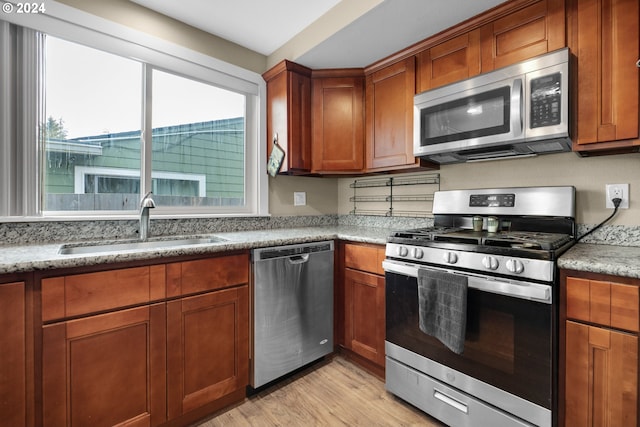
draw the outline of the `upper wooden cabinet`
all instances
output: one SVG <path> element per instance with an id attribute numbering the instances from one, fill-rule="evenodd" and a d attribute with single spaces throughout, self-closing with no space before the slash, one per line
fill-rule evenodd
<path id="1" fill-rule="evenodd" d="M 573 134 L 574 150 L 583 154 L 607 152 L 637 151 L 640 145 L 639 134 L 639 83 L 640 69 L 635 65 L 639 58 L 639 2 L 635 0 L 570 0 L 568 10 L 568 25 L 569 45 L 577 60 L 577 106 L 573 113 L 577 120 L 577 131 Z"/>
<path id="2" fill-rule="evenodd" d="M 565 29 L 565 5 L 563 0 L 541 0 L 522 8 L 512 10 L 507 14 L 495 19 L 481 27 L 481 64 L 482 72 L 486 72 L 519 62 L 536 56 L 562 48 L 566 46 Z M 512 2 L 513 6 L 523 2 Z"/>
<path id="3" fill-rule="evenodd" d="M 357 73 L 345 71 L 314 72 L 312 83 L 312 93 L 313 131 L 312 144 L 313 148 L 312 163 L 312 171 L 318 173 L 352 173 L 362 172 L 364 167 L 364 76 L 361 69 Z"/>
<path id="4" fill-rule="evenodd" d="M 450 39 L 417 54 L 417 71 L 416 75 L 417 93 L 462 80 L 476 75 L 481 72 L 480 56 L 481 52 L 480 45 L 480 28 Z"/>
<path id="5" fill-rule="evenodd" d="M 367 128 L 365 157 L 366 157 L 366 171 L 395 170 L 420 166 L 420 159 L 416 159 L 413 155 L 413 98 L 415 94 L 415 57 L 410 57 L 404 60 L 367 75 L 366 80 L 366 122 Z"/>
<path id="6" fill-rule="evenodd" d="M 417 64 L 416 78 L 418 93 L 471 77 L 565 47 L 565 1 L 549 0 L 534 1 L 516 0 L 501 5 L 485 13 L 441 33 L 409 49 L 407 53 L 416 50 Z"/>
<path id="7" fill-rule="evenodd" d="M 290 174 L 305 174 L 311 171 L 311 70 L 293 62 L 284 60 L 263 74 L 267 87 L 267 140 L 268 144 L 267 157 L 272 153 L 273 141 L 276 136 L 279 146 L 285 151 L 285 159 L 280 172 Z"/>

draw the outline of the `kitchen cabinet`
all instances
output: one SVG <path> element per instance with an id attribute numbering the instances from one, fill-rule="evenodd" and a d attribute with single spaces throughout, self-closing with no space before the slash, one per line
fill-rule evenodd
<path id="1" fill-rule="evenodd" d="M 569 0 L 568 5 L 568 27 L 569 45 L 573 53 L 577 58 L 577 83 L 575 87 L 577 98 L 575 112 L 577 128 L 573 136 L 573 150 L 583 155 L 637 151 L 640 146 L 639 133 L 639 105 L 640 95 L 639 88 L 640 70 L 636 65 L 638 59 L 640 32 L 639 2 L 635 0 L 610 1 L 604 0 Z"/>
<path id="2" fill-rule="evenodd" d="M 343 245 L 344 267 L 344 347 L 357 356 L 356 362 L 364 362 L 364 366 L 382 377 L 384 372 L 385 358 L 384 342 L 385 338 L 385 280 L 382 265 L 385 250 L 384 246 L 355 243 L 347 243 Z"/>
<path id="3" fill-rule="evenodd" d="M 638 373 L 639 285 L 637 280 L 605 275 L 562 271 L 561 276 L 561 340 L 560 365 L 561 378 L 560 389 L 560 414 L 565 416 L 559 425 L 574 426 L 634 426 L 638 424 Z"/>
<path id="4" fill-rule="evenodd" d="M 31 325 L 29 318 L 31 313 L 30 294 L 25 281 L 8 281 L 0 279 L 0 324 L 3 330 L 0 341 L 0 426 L 12 427 L 17 426 L 34 426 L 33 413 L 33 355 Z"/>
<path id="5" fill-rule="evenodd" d="M 515 1 L 507 2 L 486 13 L 448 30 L 418 45 L 417 60 L 417 93 L 459 81 L 565 47 L 566 43 L 564 1 L 543 0 L 538 2 L 524 1 Z"/>
<path id="6" fill-rule="evenodd" d="M 98 271 L 43 278 L 41 282 L 42 354 L 42 425 L 186 425 L 245 397 L 245 388 L 248 383 L 248 294 L 249 254 L 241 253 L 209 258 Z"/>
<path id="7" fill-rule="evenodd" d="M 481 73 L 480 29 L 475 29 L 438 44 L 417 54 L 417 71 L 416 75 L 417 93 L 463 80 Z"/>
<path id="8" fill-rule="evenodd" d="M 165 286 L 164 265 L 128 268 L 46 278 L 41 281 L 42 317 L 44 324 L 42 328 L 42 417 L 44 425 L 68 426 L 111 425 L 130 423 L 134 425 L 159 425 L 166 420 L 166 363 L 165 308 L 163 303 L 149 304 L 153 299 L 163 299 Z"/>
<path id="9" fill-rule="evenodd" d="M 312 121 L 313 125 L 312 150 L 312 168 L 314 173 L 347 173 L 362 172 L 364 168 L 364 76 L 361 69 L 357 71 L 349 70 L 333 70 L 314 72 L 312 83 Z"/>
<path id="10" fill-rule="evenodd" d="M 284 162 L 280 170 L 281 173 L 292 174 L 308 174 L 311 169 L 311 70 L 298 64 L 284 60 L 263 74 L 267 89 L 267 140 L 268 144 L 267 157 L 271 154 L 274 137 L 285 153 Z"/>
<path id="11" fill-rule="evenodd" d="M 498 16 L 490 22 L 485 24 L 480 28 L 481 34 L 481 68 L 483 73 L 522 61 L 566 46 L 565 27 L 565 7 L 564 0 L 541 0 L 517 9 L 512 9 L 502 16 Z M 520 2 L 512 2 L 513 7 L 518 6 Z M 505 6 L 511 7 L 510 3 Z"/>
<path id="12" fill-rule="evenodd" d="M 415 73 L 415 57 L 412 56 L 401 61 L 366 75 L 366 125 L 367 129 L 366 142 L 366 168 L 368 172 L 417 168 L 428 164 L 413 156 L 413 98 L 416 92 Z M 432 164 L 432 168 L 438 167 Z"/>
<path id="13" fill-rule="evenodd" d="M 168 419 L 175 419 L 194 410 L 207 407 L 226 397 L 241 399 L 245 396 L 245 389 L 249 382 L 248 367 L 249 360 L 248 345 L 249 322 L 248 301 L 249 260 L 246 254 L 171 264 L 167 267 L 169 288 L 181 289 L 180 293 L 204 292 L 167 302 L 167 361 Z"/>
<path id="14" fill-rule="evenodd" d="M 135 425 L 158 425 L 166 420 L 164 407 L 166 398 L 165 369 L 165 312 L 163 304 L 155 304 L 46 325 L 42 330 L 43 342 L 43 424 L 61 426 L 84 426 L 128 424 Z"/>

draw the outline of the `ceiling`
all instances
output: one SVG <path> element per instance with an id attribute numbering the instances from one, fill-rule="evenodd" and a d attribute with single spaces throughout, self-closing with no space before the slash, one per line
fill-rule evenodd
<path id="1" fill-rule="evenodd" d="M 382 0 L 379 4 L 327 38 L 294 58 L 286 58 L 311 68 L 336 68 L 363 67 L 495 6 L 505 1 L 503 0 Z M 273 53 L 342 0 L 314 0 L 310 1 L 290 0 L 131 0 L 143 6 L 267 56 Z"/>

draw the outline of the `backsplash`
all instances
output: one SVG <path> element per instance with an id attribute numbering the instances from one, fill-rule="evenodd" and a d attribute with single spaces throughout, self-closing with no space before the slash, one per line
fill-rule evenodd
<path id="1" fill-rule="evenodd" d="M 138 220 L 96 220 L 92 221 L 61 221 L 19 222 L 0 223 L 0 244 L 4 245 L 67 242 L 84 240 L 125 239 L 137 238 L 139 225 Z M 152 219 L 150 223 L 150 236 L 171 236 L 218 233 L 223 232 L 303 227 L 334 226 L 338 223 L 338 215 L 323 215 L 319 216 L 293 216 L 213 218 L 157 219 Z"/>
<path id="2" fill-rule="evenodd" d="M 227 218 L 152 219 L 149 235 L 154 236 L 198 235 L 225 232 L 306 227 L 341 226 L 387 228 L 397 230 L 433 226 L 433 218 L 338 215 L 313 215 L 308 216 L 237 217 Z M 137 238 L 138 220 L 96 220 L 94 221 L 64 221 L 14 222 L 0 223 L 0 244 L 5 245 L 48 243 L 78 241 L 82 240 L 127 239 Z M 606 225 L 584 238 L 581 242 L 586 243 L 640 247 L 640 226 Z M 595 225 L 578 224 L 578 236 L 582 235 Z"/>

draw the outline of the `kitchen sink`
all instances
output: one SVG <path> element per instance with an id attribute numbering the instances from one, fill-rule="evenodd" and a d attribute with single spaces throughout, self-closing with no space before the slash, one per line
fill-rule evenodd
<path id="1" fill-rule="evenodd" d="M 58 251 L 59 254 L 64 255 L 81 254 L 104 253 L 122 251 L 150 249 L 173 248 L 193 245 L 219 243 L 226 242 L 227 239 L 215 236 L 210 236 L 206 237 L 186 238 L 146 241 L 133 241 L 93 244 L 84 244 L 62 245 Z"/>

